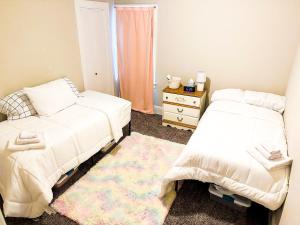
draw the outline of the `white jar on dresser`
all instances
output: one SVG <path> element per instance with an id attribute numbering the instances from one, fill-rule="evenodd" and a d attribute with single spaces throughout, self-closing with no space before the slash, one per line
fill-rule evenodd
<path id="1" fill-rule="evenodd" d="M 163 119 L 162 124 L 165 126 L 170 126 L 175 127 L 181 129 L 190 130 L 194 131 L 195 130 L 202 115 L 204 111 L 205 105 L 206 91 L 185 92 L 182 85 L 179 89 L 172 89 L 168 87 L 163 90 Z"/>

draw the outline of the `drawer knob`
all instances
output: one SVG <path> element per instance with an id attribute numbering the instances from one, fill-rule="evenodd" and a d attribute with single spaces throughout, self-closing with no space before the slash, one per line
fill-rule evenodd
<path id="1" fill-rule="evenodd" d="M 180 122 L 182 122 L 183 118 L 176 117 L 178 118 L 176 119 Z"/>
<path id="2" fill-rule="evenodd" d="M 177 111 L 180 113 L 184 112 L 183 111 L 183 109 L 179 110 L 181 109 L 177 108 Z"/>
<path id="3" fill-rule="evenodd" d="M 168 99 L 168 96 L 166 96 L 166 99 Z"/>
<path id="4" fill-rule="evenodd" d="M 196 104 L 196 101 L 193 101 L 194 104 Z"/>

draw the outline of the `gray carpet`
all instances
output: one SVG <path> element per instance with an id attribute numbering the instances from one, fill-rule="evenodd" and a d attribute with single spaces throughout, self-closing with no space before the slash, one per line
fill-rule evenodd
<path id="1" fill-rule="evenodd" d="M 267 225 L 268 210 L 261 206 L 254 204 L 247 212 L 243 213 L 232 208 L 210 200 L 208 190 L 208 185 L 197 181 L 185 181 L 174 202 L 164 224 L 167 225 Z M 144 134 L 184 144 L 188 142 L 192 132 L 180 130 L 168 127 L 163 127 L 161 124 L 161 117 L 157 115 L 147 115 L 133 111 L 132 116 L 132 130 Z M 50 215 L 44 213 L 41 217 L 36 220 L 17 218 L 6 218 L 7 225 L 76 225 L 78 224 L 65 217 L 58 214 Z M 65 191 L 75 182 L 88 171 L 90 167 L 87 165 L 83 165 L 80 169 L 80 171 L 66 186 L 59 190 L 54 190 L 54 196 L 55 198 Z"/>

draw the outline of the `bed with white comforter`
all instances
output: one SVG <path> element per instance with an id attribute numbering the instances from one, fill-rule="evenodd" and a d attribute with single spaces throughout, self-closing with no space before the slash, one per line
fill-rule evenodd
<path id="1" fill-rule="evenodd" d="M 247 148 L 252 147 L 256 144 L 269 139 L 276 140 L 281 149 L 283 154 L 287 154 L 287 146 L 286 142 L 283 118 L 281 114 L 269 109 L 252 105 L 230 101 L 214 101 L 208 108 L 182 154 L 177 160 L 164 179 L 161 191 L 162 196 L 169 190 L 171 182 L 178 180 L 192 179 L 217 184 L 237 194 L 248 198 L 274 211 L 281 206 L 287 194 L 288 186 L 289 167 L 282 168 L 272 171 L 267 170 L 247 153 Z"/>
<path id="2" fill-rule="evenodd" d="M 6 216 L 34 218 L 40 216 L 51 201 L 53 197 L 52 188 L 59 178 L 68 171 L 74 168 L 89 158 L 97 152 L 103 147 L 113 140 L 118 141 L 122 135 L 122 128 L 130 122 L 131 103 L 122 99 L 92 91 L 86 91 L 76 104 L 69 107 L 49 117 L 31 117 L 14 121 L 5 121 L 0 123 L 0 192 L 4 201 L 4 212 Z M 6 150 L 6 145 L 8 140 L 14 140 L 21 130 L 31 130 L 41 132 L 44 134 L 47 146 L 45 150 L 34 150 L 14 152 Z"/>

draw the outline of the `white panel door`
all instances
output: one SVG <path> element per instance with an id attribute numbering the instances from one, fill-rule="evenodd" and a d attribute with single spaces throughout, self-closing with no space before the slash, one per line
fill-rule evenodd
<path id="1" fill-rule="evenodd" d="M 109 3 L 91 1 L 77 0 L 76 5 L 77 23 L 79 38 L 80 49 L 82 66 L 84 78 L 84 85 L 86 90 L 94 90 L 109 94 L 114 95 L 114 82 L 112 66 L 112 54 L 110 41 Z"/>

